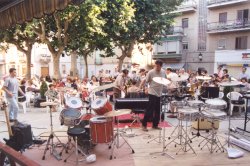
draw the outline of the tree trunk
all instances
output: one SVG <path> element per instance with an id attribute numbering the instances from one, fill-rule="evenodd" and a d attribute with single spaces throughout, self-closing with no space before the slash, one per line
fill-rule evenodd
<path id="1" fill-rule="evenodd" d="M 76 77 L 78 73 L 77 68 L 77 54 L 74 50 L 72 53 L 71 51 L 71 63 L 70 76 Z"/>
<path id="2" fill-rule="evenodd" d="M 59 79 L 60 77 L 60 65 L 59 67 L 60 59 L 60 55 L 62 54 L 52 54 L 53 60 L 54 73 L 53 78 Z"/>
<path id="3" fill-rule="evenodd" d="M 84 59 L 85 67 L 85 77 L 89 78 L 88 77 L 88 62 L 87 61 L 88 55 L 84 55 Z"/>
<path id="4" fill-rule="evenodd" d="M 121 72 L 122 67 L 124 59 L 126 58 L 126 54 L 125 53 L 121 53 L 123 54 L 119 57 L 118 67 L 118 71 Z"/>
<path id="5" fill-rule="evenodd" d="M 26 77 L 27 79 L 31 79 L 31 49 L 27 51 L 26 56 L 26 63 L 27 61 L 26 66 L 27 72 Z"/>

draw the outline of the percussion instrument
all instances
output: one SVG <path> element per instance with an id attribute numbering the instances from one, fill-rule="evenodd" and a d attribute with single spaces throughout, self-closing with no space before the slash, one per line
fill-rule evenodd
<path id="1" fill-rule="evenodd" d="M 99 86 L 93 89 L 92 92 L 95 92 L 105 90 L 110 88 L 115 87 L 115 83 L 109 83 L 111 84 L 107 84 L 105 85 Z"/>
<path id="2" fill-rule="evenodd" d="M 176 82 L 180 82 L 188 80 L 189 76 L 188 74 L 183 74 L 185 75 L 179 75 L 171 78 L 172 81 Z"/>
<path id="3" fill-rule="evenodd" d="M 107 98 L 103 98 L 104 97 L 100 98 L 97 98 L 96 101 L 95 99 L 91 105 L 91 107 L 97 115 L 103 115 L 108 112 L 111 111 L 112 111 L 112 106 L 110 102 L 109 102 Z"/>
<path id="4" fill-rule="evenodd" d="M 172 101 L 171 100 L 170 105 L 171 112 L 178 112 L 178 108 L 184 108 L 182 107 L 186 106 L 186 102 L 184 101 Z"/>
<path id="5" fill-rule="evenodd" d="M 159 84 L 163 85 L 167 86 L 166 85 L 170 84 L 170 81 L 168 79 L 161 77 L 155 77 L 154 76 L 153 81 Z"/>
<path id="6" fill-rule="evenodd" d="M 147 98 L 118 98 L 117 100 L 116 98 L 115 105 L 115 109 L 147 109 L 148 103 L 149 103 L 149 99 Z"/>
<path id="7" fill-rule="evenodd" d="M 211 80 L 211 77 L 207 76 L 196 76 L 196 79 L 201 80 Z"/>
<path id="8" fill-rule="evenodd" d="M 209 99 L 204 102 L 207 104 L 208 108 L 213 109 L 224 109 L 228 106 L 227 105 L 226 101 L 225 101 L 221 99 L 216 98 L 214 99 Z"/>
<path id="9" fill-rule="evenodd" d="M 114 134 L 113 133 L 113 118 L 101 116 L 99 117 L 94 117 L 90 119 L 90 138 L 91 136 L 92 143 L 96 144 L 99 143 L 108 143 L 112 141 L 113 139 Z"/>
<path id="10" fill-rule="evenodd" d="M 44 107 L 49 106 L 55 106 L 59 104 L 60 103 L 52 102 L 43 102 L 39 104 L 41 105 L 40 106 Z"/>
<path id="11" fill-rule="evenodd" d="M 70 97 L 66 99 L 66 105 L 70 108 L 78 109 L 82 107 L 83 105 L 83 104 L 80 98 L 76 97 Z"/>
<path id="12" fill-rule="evenodd" d="M 133 111 L 130 109 L 122 109 L 115 111 L 111 111 L 104 114 L 104 116 L 109 117 L 113 117 L 123 115 L 129 114 Z"/>
<path id="13" fill-rule="evenodd" d="M 187 101 L 188 105 L 191 107 L 195 108 L 199 108 L 203 106 L 204 104 L 204 102 L 199 100 L 189 100 L 191 101 Z"/>
<path id="14" fill-rule="evenodd" d="M 204 111 L 202 111 L 202 115 L 205 117 L 215 119 L 225 119 L 226 117 L 226 113 L 222 111 L 215 109 L 207 109 Z"/>
<path id="15" fill-rule="evenodd" d="M 236 86 L 241 84 L 241 82 L 237 81 L 225 81 L 227 82 L 222 82 L 218 84 L 221 86 Z"/>
<path id="16" fill-rule="evenodd" d="M 183 107 L 185 108 L 180 108 L 178 109 L 179 117 L 183 118 L 182 119 L 186 116 L 190 116 L 190 119 L 191 121 L 193 117 L 194 119 L 194 116 L 191 116 L 189 115 L 197 114 L 200 112 L 196 109 L 188 107 Z"/>
<path id="17" fill-rule="evenodd" d="M 74 126 L 79 123 L 80 119 L 81 119 L 81 115 L 80 111 L 76 110 L 78 109 L 70 108 L 66 108 L 68 109 L 63 109 L 60 114 L 60 119 L 61 125 L 70 126 Z"/>

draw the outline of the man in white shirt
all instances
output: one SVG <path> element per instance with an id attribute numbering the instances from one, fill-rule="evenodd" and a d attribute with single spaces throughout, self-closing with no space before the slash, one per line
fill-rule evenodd
<path id="1" fill-rule="evenodd" d="M 243 79 L 241 78 L 246 78 L 248 80 L 249 79 L 249 75 L 246 73 L 247 69 L 246 67 L 242 67 L 242 73 L 240 73 L 239 80 Z"/>

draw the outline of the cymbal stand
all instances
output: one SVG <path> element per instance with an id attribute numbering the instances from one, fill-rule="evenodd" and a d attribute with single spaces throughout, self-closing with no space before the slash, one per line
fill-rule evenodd
<path id="1" fill-rule="evenodd" d="M 164 96 L 165 97 L 161 97 L 161 99 L 160 106 L 161 104 L 160 109 L 161 111 L 159 112 L 162 112 L 162 106 L 164 106 L 163 111 L 165 117 L 166 110 L 168 110 L 168 103 L 169 103 L 167 99 L 168 99 L 168 98 Z M 165 140 L 165 133 L 163 133 L 161 136 L 161 130 L 159 130 L 159 136 L 152 139 L 147 142 L 148 143 L 152 142 L 153 141 L 158 142 L 156 143 L 160 143 Z M 162 131 L 164 132 L 166 131 Z M 165 130 L 165 127 L 164 128 Z"/>
<path id="2" fill-rule="evenodd" d="M 59 144 L 63 144 L 62 143 L 59 139 L 55 134 L 53 130 L 52 112 L 52 107 L 51 105 L 49 106 L 50 110 L 50 126 L 51 128 L 49 137 L 47 141 L 47 142 L 43 155 L 42 160 L 45 160 L 45 156 L 47 151 L 49 150 L 49 145 L 51 148 L 50 147 L 50 152 L 57 160 L 61 160 L 62 159 L 60 155 L 57 152 L 55 148 L 56 148 L 56 143 L 55 145 L 53 138 L 54 140 L 54 137 L 58 140 Z"/>
<path id="3" fill-rule="evenodd" d="M 111 148 L 110 160 L 112 160 L 114 156 L 114 150 L 115 148 L 119 149 L 120 148 L 125 144 L 127 144 L 132 151 L 132 153 L 135 153 L 134 150 L 124 137 L 122 135 L 119 129 L 119 116 L 116 116 L 117 121 L 117 125 L 116 132 L 110 145 L 109 145 Z M 120 142 L 120 136 L 124 141 L 121 145 Z"/>
<path id="4" fill-rule="evenodd" d="M 160 154 L 161 156 L 165 156 L 165 155 L 173 159 L 175 158 L 166 152 L 167 149 L 165 147 L 165 140 L 166 142 L 165 135 L 165 125 L 163 128 L 163 134 L 161 137 L 161 130 L 159 135 L 160 136 L 150 141 L 156 140 L 155 139 L 159 138 L 159 144 L 161 139 L 162 139 L 162 151 L 158 152 L 149 153 L 151 154 L 149 155 L 153 155 Z M 165 114 L 167 109 L 168 109 L 166 105 L 168 105 L 168 102 L 166 102 L 163 109 L 164 113 L 165 116 Z M 164 99 L 166 99 L 165 96 Z"/>

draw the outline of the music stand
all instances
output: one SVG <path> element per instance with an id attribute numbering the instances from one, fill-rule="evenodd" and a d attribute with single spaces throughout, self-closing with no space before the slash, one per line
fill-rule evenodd
<path id="1" fill-rule="evenodd" d="M 201 98 L 208 98 L 206 99 L 213 98 L 218 98 L 219 96 L 219 87 L 203 87 L 201 88 L 205 90 L 204 91 L 201 96 L 203 97 Z"/>

